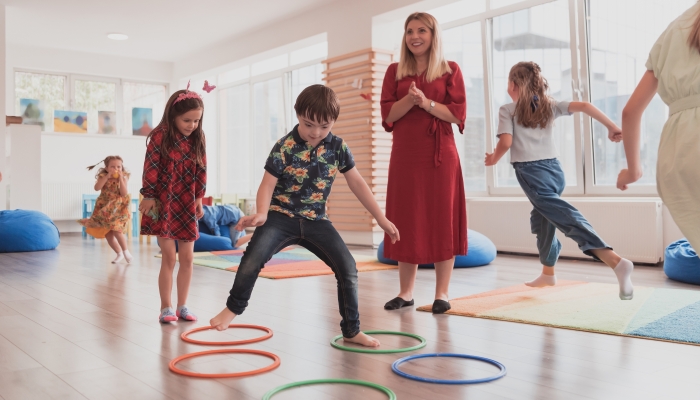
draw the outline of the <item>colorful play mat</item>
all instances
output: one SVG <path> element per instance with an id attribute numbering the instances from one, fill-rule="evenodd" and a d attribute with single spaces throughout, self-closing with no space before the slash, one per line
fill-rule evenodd
<path id="1" fill-rule="evenodd" d="M 635 286 L 634 299 L 629 301 L 621 301 L 618 296 L 618 285 L 575 281 L 559 281 L 556 286 L 544 288 L 533 288 L 523 285 L 513 286 L 450 300 L 452 308 L 447 314 L 509 321 L 625 336 L 629 336 L 700 345 L 700 291 Z M 431 304 L 417 308 L 421 311 L 431 312 Z"/>
<path id="2" fill-rule="evenodd" d="M 289 247 L 274 255 L 261 271 L 260 277 L 271 279 L 280 279 L 333 274 L 332 270 L 314 254 L 303 248 L 295 248 Z M 236 272 L 240 263 L 244 250 L 229 250 L 225 251 L 203 252 L 194 253 L 194 264 L 219 269 Z M 374 256 L 352 254 L 356 261 L 358 272 L 364 272 L 382 270 L 395 269 L 398 267 L 380 263 Z"/>

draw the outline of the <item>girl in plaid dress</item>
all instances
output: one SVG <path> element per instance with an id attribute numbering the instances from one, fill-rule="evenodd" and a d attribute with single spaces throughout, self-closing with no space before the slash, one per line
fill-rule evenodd
<path id="1" fill-rule="evenodd" d="M 206 183 L 206 168 L 205 137 L 202 128 L 203 102 L 197 93 L 187 90 L 181 90 L 174 93 L 167 102 L 161 123 L 148 135 L 141 193 L 144 198 L 138 209 L 143 213 L 141 227 L 141 234 L 157 236 L 162 255 L 161 269 L 159 276 L 159 288 L 161 300 L 161 310 L 159 321 L 163 323 L 175 321 L 179 318 L 189 321 L 196 321 L 197 317 L 187 309 L 186 303 L 193 270 L 193 253 L 194 241 L 199 237 L 197 220 L 203 216 L 202 199 L 205 193 Z M 177 253 L 179 253 L 179 269 L 177 279 L 178 296 L 177 309 L 173 310 L 171 300 L 174 267 L 177 260 Z"/>

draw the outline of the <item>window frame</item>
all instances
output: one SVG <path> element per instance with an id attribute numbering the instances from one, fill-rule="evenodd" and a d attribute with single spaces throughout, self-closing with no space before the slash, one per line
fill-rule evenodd
<path id="1" fill-rule="evenodd" d="M 583 119 L 584 145 L 584 158 L 582 167 L 585 175 L 585 194 L 595 196 L 636 197 L 659 197 L 656 185 L 644 185 L 634 184 L 629 186 L 627 190 L 621 192 L 615 185 L 595 185 L 595 171 L 593 137 L 593 120 L 586 115 Z M 590 85 L 590 63 L 591 47 L 589 25 L 587 19 L 587 0 L 569 0 L 577 3 L 577 9 L 579 17 L 578 36 L 581 38 L 583 45 L 579 48 L 581 60 L 580 73 L 586 79 L 582 79 L 579 89 L 584 100 L 590 102 L 591 100 Z"/>
<path id="2" fill-rule="evenodd" d="M 594 180 L 593 125 L 591 118 L 581 113 L 574 113 L 575 164 L 576 168 L 577 184 L 566 187 L 563 195 L 577 197 L 658 197 L 656 185 L 632 185 L 624 193 L 613 186 L 596 185 Z M 448 29 L 480 21 L 481 27 L 482 53 L 484 81 L 485 116 L 488 120 L 485 124 L 486 144 L 488 151 L 492 151 L 497 142 L 493 116 L 495 112 L 493 102 L 494 98 L 492 32 L 493 18 L 557 1 L 558 0 L 525 0 L 502 7 L 491 8 L 491 0 L 484 0 L 486 4 L 485 11 L 446 23 L 440 25 L 442 30 Z M 590 34 L 587 19 L 587 0 L 567 0 L 569 19 L 571 68 L 572 101 L 590 101 Z M 493 168 L 486 168 L 487 191 L 467 192 L 466 197 L 516 196 L 523 197 L 522 189 L 518 187 L 500 187 L 496 185 L 496 175 Z"/>
<path id="3" fill-rule="evenodd" d="M 254 84 L 278 78 L 282 78 L 282 92 L 284 108 L 282 117 L 287 131 L 297 124 L 289 119 L 290 109 L 287 107 L 293 107 L 293 104 L 287 104 L 287 98 L 290 94 L 291 86 L 291 72 L 295 70 L 304 68 L 322 63 L 327 57 L 321 57 L 301 63 L 291 65 L 291 55 L 292 51 L 287 51 L 288 60 L 287 67 L 272 71 L 262 74 L 253 76 L 251 70 L 253 62 L 248 63 L 249 72 L 248 78 L 227 82 L 216 89 L 221 91 L 241 85 L 247 84 L 250 108 L 248 118 L 248 126 L 251 131 L 255 130 L 254 89 Z M 219 192 L 228 192 L 227 170 L 225 162 L 227 148 L 224 144 L 229 140 L 224 136 L 225 127 L 222 127 L 222 120 L 219 115 L 217 123 L 219 138 Z M 255 167 L 251 166 L 249 173 L 250 182 L 252 183 L 249 193 L 235 193 L 240 196 L 254 196 L 258 184 L 255 180 Z M 250 140 L 248 144 L 250 154 L 255 154 L 255 140 Z M 231 67 L 229 70 L 234 70 L 244 66 Z M 217 80 L 220 73 L 216 73 Z M 277 56 L 269 56 L 272 58 Z"/>
<path id="4" fill-rule="evenodd" d="M 123 83 L 131 83 L 157 85 L 161 85 L 165 87 L 166 99 L 170 89 L 168 82 L 161 82 L 145 80 L 119 78 L 93 75 L 76 73 L 70 73 L 15 67 L 13 70 L 13 104 L 16 100 L 16 90 L 14 74 L 18 72 L 25 73 L 62 76 L 65 77 L 64 84 L 64 100 L 66 107 L 71 110 L 75 110 L 75 81 L 87 81 L 115 83 L 115 110 L 117 117 L 116 125 L 117 127 L 117 134 L 112 136 L 132 136 L 129 130 L 125 130 L 123 126 Z M 96 133 L 87 133 L 87 135 L 100 135 Z M 48 133 L 52 133 L 55 131 L 44 131 Z"/>

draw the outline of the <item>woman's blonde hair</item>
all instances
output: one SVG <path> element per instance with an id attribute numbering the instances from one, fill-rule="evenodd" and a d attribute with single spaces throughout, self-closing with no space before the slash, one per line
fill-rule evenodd
<path id="1" fill-rule="evenodd" d="M 451 73 L 452 71 L 444 56 L 442 45 L 441 31 L 438 22 L 432 15 L 422 12 L 417 12 L 408 16 L 404 25 L 404 33 L 402 42 L 400 59 L 397 70 L 396 79 L 399 80 L 407 76 L 418 75 L 416 59 L 406 43 L 406 33 L 409 23 L 414 20 L 418 20 L 425 24 L 430 30 L 432 34 L 431 46 L 429 51 L 428 66 L 425 75 L 426 82 L 431 82 L 440 77 L 446 73 Z"/>
<path id="2" fill-rule="evenodd" d="M 688 44 L 690 47 L 700 51 L 700 10 L 696 17 L 688 38 Z"/>
<path id="3" fill-rule="evenodd" d="M 514 83 L 519 89 L 519 96 L 516 106 L 515 115 L 517 118 L 517 123 L 523 126 L 531 128 L 546 128 L 553 119 L 553 100 L 549 97 L 548 92 L 549 87 L 547 81 L 541 74 L 541 70 L 538 64 L 531 62 L 519 62 L 511 68 L 508 79 Z"/>

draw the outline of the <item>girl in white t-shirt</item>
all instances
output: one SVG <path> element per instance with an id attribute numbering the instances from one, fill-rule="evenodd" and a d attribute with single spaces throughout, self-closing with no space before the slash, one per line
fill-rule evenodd
<path id="1" fill-rule="evenodd" d="M 508 93 L 514 102 L 503 106 L 499 109 L 498 144 L 494 152 L 486 154 L 485 166 L 493 166 L 510 148 L 511 160 L 519 184 L 534 207 L 531 213 L 531 230 L 537 237 L 537 246 L 543 267 L 541 276 L 525 284 L 534 287 L 552 286 L 556 284 L 554 268 L 561 249 L 561 244 L 555 234 L 557 228 L 576 242 L 585 254 L 602 261 L 612 268 L 618 278 L 621 300 L 630 300 L 633 296 L 631 277 L 634 266 L 632 262 L 619 256 L 596 233 L 592 227 L 579 211 L 560 197 L 566 185 L 564 173 L 558 160 L 552 130 L 555 118 L 575 112 L 584 112 L 608 128 L 610 141 L 619 142 L 622 136 L 621 129 L 592 104 L 585 102 L 558 102 L 548 96 L 548 83 L 542 75 L 540 67 L 534 62 L 521 62 L 512 67 L 509 76 Z"/>

